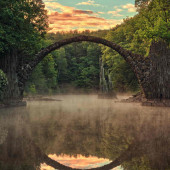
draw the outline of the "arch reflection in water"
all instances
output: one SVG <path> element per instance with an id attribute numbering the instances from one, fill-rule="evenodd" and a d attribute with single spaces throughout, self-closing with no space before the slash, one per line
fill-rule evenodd
<path id="1" fill-rule="evenodd" d="M 73 168 L 84 169 L 88 169 L 98 167 L 100 167 L 110 163 L 111 161 L 109 159 L 99 158 L 94 156 L 90 156 L 86 157 L 81 155 L 72 156 L 68 155 L 62 155 L 58 156 L 54 154 L 55 155 L 48 155 L 50 158 L 54 160 L 60 162 L 58 163 L 63 164 Z M 55 169 L 45 164 L 42 164 L 41 167 L 41 169 Z"/>
<path id="2" fill-rule="evenodd" d="M 71 96 L 63 96 L 63 102 L 29 102 L 27 108 L 0 109 L 0 169 L 4 170 L 33 169 L 41 169 L 41 164 L 45 163 L 56 169 L 56 164 L 59 169 L 72 169 L 68 167 L 65 167 L 63 162 L 57 162 L 49 157 L 51 155 L 55 155 L 59 156 L 63 154 L 73 156 L 81 155 L 88 158 L 89 156 L 108 159 L 113 161 L 104 167 L 95 169 L 110 169 L 121 165 L 122 168 L 130 170 L 136 169 L 143 170 L 143 169 L 164 170 L 169 169 L 170 156 L 169 149 L 170 144 L 169 127 L 169 110 L 161 108 L 148 108 L 126 104 L 126 110 L 125 108 L 125 104 L 115 104 L 110 100 L 97 100 L 95 96 Z"/>

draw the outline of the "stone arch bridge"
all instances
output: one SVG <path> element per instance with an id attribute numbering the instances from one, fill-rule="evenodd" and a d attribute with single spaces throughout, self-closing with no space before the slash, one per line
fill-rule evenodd
<path id="1" fill-rule="evenodd" d="M 157 42 L 153 42 L 150 48 L 150 52 L 148 58 L 141 55 L 135 54 L 110 41 L 98 37 L 88 36 L 81 35 L 76 37 L 65 39 L 57 42 L 43 49 L 37 54 L 35 59 L 29 63 L 27 63 L 17 66 L 16 73 L 17 81 L 18 93 L 19 98 L 22 99 L 25 84 L 32 72 L 39 62 L 41 62 L 46 55 L 53 51 L 71 43 L 76 42 L 80 42 L 85 41 L 92 42 L 105 45 L 111 48 L 119 53 L 125 60 L 130 66 L 134 72 L 139 82 L 141 88 L 144 94 L 147 99 L 157 99 L 161 98 L 170 99 L 170 50 L 165 42 L 161 41 Z M 9 94 L 10 98 L 16 98 L 17 95 L 11 90 Z"/>

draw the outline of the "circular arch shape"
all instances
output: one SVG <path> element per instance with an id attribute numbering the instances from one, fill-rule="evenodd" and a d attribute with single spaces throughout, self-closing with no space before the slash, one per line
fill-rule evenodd
<path id="1" fill-rule="evenodd" d="M 132 142 L 126 150 L 120 154 L 120 156 L 115 159 L 115 160 L 110 163 L 100 167 L 87 169 L 90 170 L 108 170 L 116 167 L 121 165 L 123 162 L 131 160 L 132 157 L 139 156 L 138 152 L 136 152 L 139 148 L 141 144 L 139 141 L 136 141 Z M 44 162 L 48 165 L 56 169 L 63 170 L 83 170 L 81 169 L 71 168 L 71 167 L 63 165 L 47 156 L 47 155 L 41 152 L 39 146 L 38 148 L 35 144 L 34 147 L 35 145 L 40 154 L 43 160 L 43 162 Z"/>
<path id="2" fill-rule="evenodd" d="M 44 59 L 44 57 L 53 51 L 58 49 L 66 45 L 76 42 L 82 42 L 84 41 L 96 43 L 105 45 L 105 46 L 109 47 L 119 53 L 125 60 L 130 66 L 134 72 L 139 82 L 139 83 L 143 90 L 143 91 L 145 95 L 145 88 L 142 88 L 146 85 L 143 83 L 144 75 L 144 71 L 147 71 L 149 68 L 150 63 L 149 59 L 146 63 L 144 56 L 132 53 L 131 51 L 125 49 L 119 45 L 105 39 L 97 37 L 81 35 L 81 36 L 74 37 L 58 41 L 47 47 L 43 49 L 38 53 L 36 55 L 35 59 L 29 63 L 26 63 L 19 67 L 18 72 L 19 81 L 19 85 L 21 93 L 22 94 L 24 90 L 25 82 L 27 81 L 35 67 Z M 143 70 L 143 66 L 145 66 L 145 70 Z"/>
<path id="3" fill-rule="evenodd" d="M 82 35 L 80 36 L 74 37 L 66 39 L 56 42 L 53 44 L 43 49 L 37 54 L 36 55 L 36 59 L 32 62 L 30 64 L 31 67 L 33 68 L 47 55 L 51 52 L 60 48 L 66 45 L 76 42 L 81 42 L 86 41 L 101 44 L 111 48 L 112 49 L 119 53 L 126 61 L 128 63 L 131 65 L 132 69 L 138 65 L 137 63 L 140 61 L 140 62 L 144 60 L 144 57 L 141 55 L 135 54 L 130 51 L 125 49 L 119 45 L 105 39 L 97 37 L 91 36 L 86 36 Z"/>
<path id="4" fill-rule="evenodd" d="M 62 164 L 61 164 L 58 162 L 50 158 L 46 155 L 44 155 L 44 162 L 48 165 L 56 169 L 63 170 L 81 170 L 83 169 L 72 168 L 68 166 L 66 166 Z M 113 161 L 110 163 L 106 165 L 100 167 L 87 169 L 88 170 L 106 170 L 114 168 L 118 166 L 122 163 L 119 159 L 115 159 L 117 160 Z"/>
<path id="5" fill-rule="evenodd" d="M 121 165 L 123 162 L 131 160 L 132 156 L 133 157 L 141 155 L 137 152 L 135 151 L 139 150 L 141 143 L 140 141 L 136 140 L 134 140 L 128 147 L 128 148 L 119 155 L 115 160 L 110 163 L 100 167 L 95 168 L 91 168 L 87 170 L 108 170 L 116 167 Z M 62 164 L 52 159 L 47 155 L 41 151 L 41 150 L 31 139 L 30 142 L 35 149 L 39 155 L 41 160 L 42 161 L 48 165 L 56 169 L 63 170 L 81 170 L 83 169 L 72 168 L 68 166 Z"/>

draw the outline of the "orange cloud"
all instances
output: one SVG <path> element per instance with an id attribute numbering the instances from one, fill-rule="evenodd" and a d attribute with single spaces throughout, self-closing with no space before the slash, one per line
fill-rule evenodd
<path id="1" fill-rule="evenodd" d="M 68 31 L 77 29 L 79 31 L 83 31 L 88 29 L 88 30 L 92 31 L 100 29 L 108 29 L 113 27 L 116 25 L 121 23 L 122 21 L 123 20 L 119 20 L 105 19 L 101 17 L 99 17 L 100 12 L 94 13 L 93 11 L 87 10 L 83 10 L 77 9 L 73 7 L 68 6 L 64 6 L 57 2 L 45 2 L 45 5 L 48 12 L 49 22 L 49 33 L 53 33 L 63 31 Z M 117 13 L 121 11 L 117 9 Z"/>
<path id="2" fill-rule="evenodd" d="M 110 160 L 108 159 L 93 157 L 94 156 L 85 157 L 81 155 L 77 155 L 76 157 L 71 156 L 71 157 L 67 155 L 58 156 L 54 154 L 55 155 L 49 155 L 49 157 L 64 165 L 66 165 L 70 167 L 75 168 L 83 169 L 87 167 L 88 166 L 97 167 L 101 165 L 99 164 L 106 164 L 110 163 Z M 49 169 L 49 167 L 45 164 L 41 164 L 41 169 Z"/>

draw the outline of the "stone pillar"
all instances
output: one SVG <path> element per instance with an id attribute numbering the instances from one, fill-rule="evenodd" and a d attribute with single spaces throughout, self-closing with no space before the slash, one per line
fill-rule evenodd
<path id="1" fill-rule="evenodd" d="M 151 46 L 150 48 L 150 52 L 149 56 L 151 61 L 150 63 L 150 67 L 148 71 L 144 73 L 145 75 L 145 85 L 144 89 L 145 93 L 147 99 L 160 99 L 158 100 L 166 99 L 170 99 L 170 49 L 167 44 L 163 41 L 156 42 L 154 41 Z"/>

